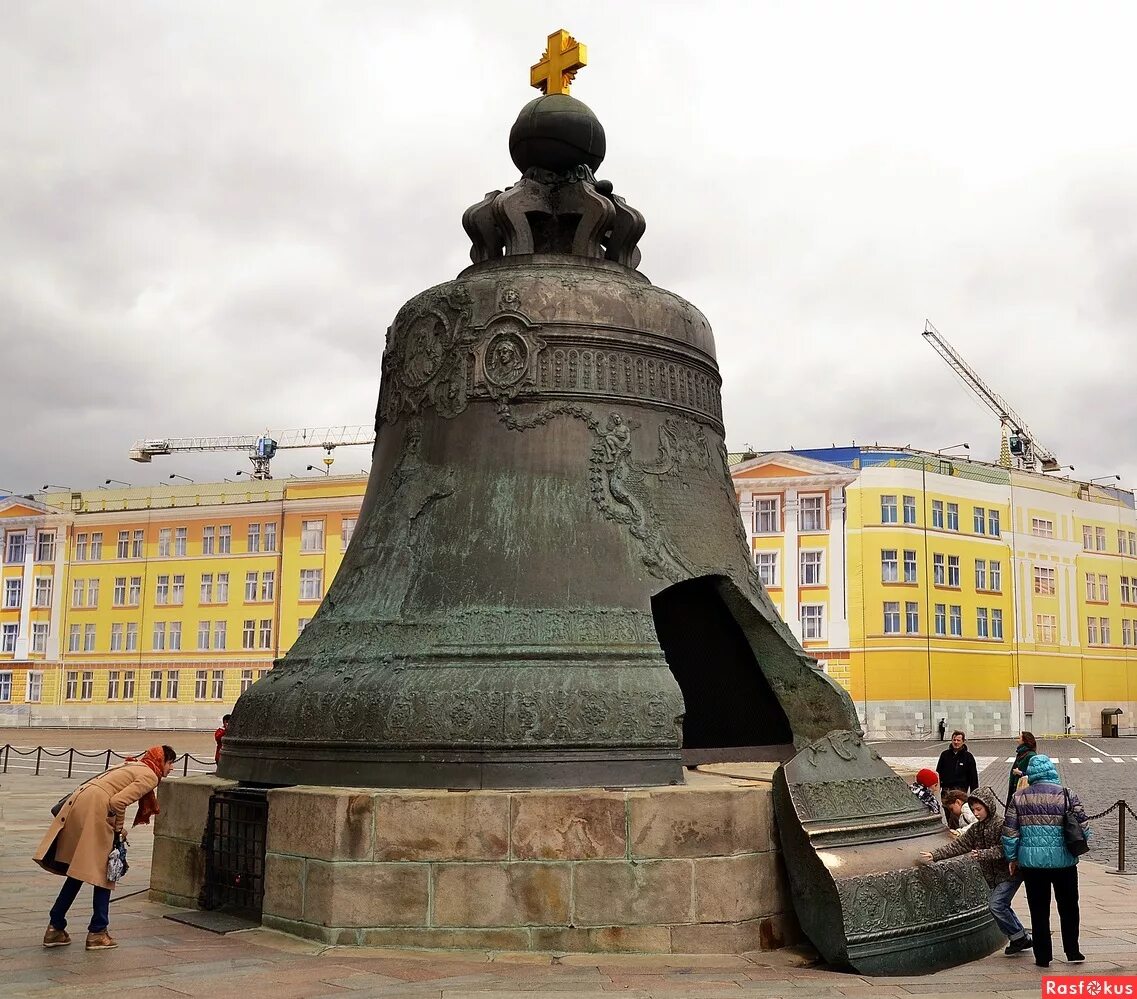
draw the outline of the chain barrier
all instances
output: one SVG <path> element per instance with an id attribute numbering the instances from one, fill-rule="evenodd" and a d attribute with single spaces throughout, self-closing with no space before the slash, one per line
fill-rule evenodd
<path id="1" fill-rule="evenodd" d="M 35 757 L 34 776 L 40 776 L 44 765 L 44 757 L 51 759 L 60 759 L 67 756 L 66 779 L 73 779 L 76 757 L 85 760 L 101 760 L 103 765 L 100 772 L 105 772 L 111 768 L 112 760 L 125 761 L 131 756 L 138 758 L 142 753 L 124 755 L 109 749 L 91 752 L 85 752 L 74 747 L 55 750 L 41 746 L 25 749 L 6 743 L 0 750 L 0 773 L 8 774 L 12 755 L 19 757 Z M 195 769 L 194 773 L 208 773 L 215 765 L 215 760 L 198 758 L 186 752 L 179 759 L 182 776 L 189 776 L 191 763 L 207 769 Z M 86 776 L 90 774 L 90 765 L 80 764 Z M 53 776 L 65 776 L 60 774 L 53 771 Z M 31 768 L 19 766 L 21 770 Z"/>
<path id="2" fill-rule="evenodd" d="M 1125 807 L 1132 815 L 1132 811 L 1124 800 L 1119 800 L 1097 814 L 1087 816 L 1087 821 L 1092 821 L 1096 819 L 1101 818 L 1120 808 Z"/>

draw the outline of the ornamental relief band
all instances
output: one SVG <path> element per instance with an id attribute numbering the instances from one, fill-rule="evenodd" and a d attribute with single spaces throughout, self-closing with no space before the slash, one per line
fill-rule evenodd
<path id="1" fill-rule="evenodd" d="M 601 683 L 571 690 L 477 691 L 414 690 L 393 682 L 394 690 L 377 690 L 374 676 L 352 677 L 343 678 L 337 690 L 306 689 L 302 698 L 295 695 L 299 683 L 275 685 L 286 689 L 263 691 L 246 706 L 259 725 L 268 724 L 303 738 L 305 731 L 326 730 L 327 719 L 335 719 L 336 739 L 428 746 L 444 736 L 447 740 L 485 746 L 518 744 L 541 745 L 580 739 L 593 746 L 669 744 L 678 740 L 677 718 L 683 711 L 681 702 L 640 684 L 615 690 Z"/>
<path id="2" fill-rule="evenodd" d="M 647 350 L 566 344 L 552 347 L 538 333 L 543 331 L 510 303 L 481 326 L 471 326 L 469 294 L 461 287 L 427 296 L 403 308 L 389 332 L 384 357 L 379 417 L 390 425 L 402 415 L 433 407 L 442 417 L 451 418 L 464 411 L 470 398 L 485 398 L 500 401 L 541 394 L 572 397 L 603 395 L 613 401 L 658 403 L 709 421 L 721 433 L 722 417 L 719 376 L 711 366 L 700 366 L 684 358 L 667 359 Z"/>
<path id="3" fill-rule="evenodd" d="M 976 911 L 986 914 L 988 894 L 986 883 L 973 865 L 960 858 L 937 865 L 873 874 L 837 881 L 837 888 L 846 921 L 846 931 L 852 942 L 854 935 L 864 935 L 925 925 L 932 921 L 967 915 Z"/>
<path id="4" fill-rule="evenodd" d="M 440 619 L 425 617 L 387 621 L 342 621 L 323 625 L 334 629 L 329 639 L 340 649 L 422 648 L 488 646 L 501 651 L 507 646 L 556 648 L 592 644 L 608 647 L 624 655 L 631 654 L 639 647 L 659 648 L 651 613 L 625 608 L 528 608 L 468 607 L 455 610 Z"/>
<path id="5" fill-rule="evenodd" d="M 864 815 L 864 802 L 872 801 L 875 814 L 887 813 L 891 814 L 915 811 L 922 808 L 901 779 L 895 776 L 873 778 L 789 784 L 791 798 L 802 820 L 821 819 L 859 818 Z"/>

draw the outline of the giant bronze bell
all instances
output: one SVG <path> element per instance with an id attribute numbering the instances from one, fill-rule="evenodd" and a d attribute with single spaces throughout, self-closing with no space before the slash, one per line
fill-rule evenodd
<path id="1" fill-rule="evenodd" d="M 571 70 L 549 76 L 549 93 L 524 107 L 510 134 L 510 152 L 523 177 L 504 191 L 493 191 L 464 214 L 473 263 L 456 278 L 413 297 L 396 315 L 384 350 L 373 467 L 360 519 L 341 568 L 316 616 L 277 667 L 240 697 L 223 748 L 219 773 L 251 784 L 474 788 L 637 786 L 681 783 L 684 761 L 778 759 L 774 801 L 794 905 L 803 928 L 828 962 L 867 973 L 918 973 L 983 955 L 999 943 L 981 874 L 967 859 L 918 870 L 912 860 L 944 839 L 942 828 L 862 738 L 851 701 L 804 653 L 776 612 L 754 572 L 727 463 L 721 417 L 720 378 L 710 326 L 699 310 L 638 272 L 644 218 L 592 172 L 604 159 L 605 133 L 590 109 L 565 93 Z"/>
<path id="2" fill-rule="evenodd" d="M 456 278 L 411 298 L 394 319 L 384 352 L 373 467 L 359 522 L 339 573 L 313 620 L 274 670 L 239 699 L 224 747 L 222 775 L 262 783 L 397 786 L 504 787 L 668 784 L 683 781 L 681 749 L 713 751 L 800 743 L 856 724 L 849 698 L 803 654 L 755 578 L 724 450 L 719 375 L 710 325 L 697 309 L 637 271 L 645 219 L 592 173 L 604 158 L 605 133 L 590 108 L 566 94 L 550 94 L 527 104 L 510 133 L 510 150 L 522 176 L 510 189 L 491 192 L 463 215 L 475 262 Z"/>

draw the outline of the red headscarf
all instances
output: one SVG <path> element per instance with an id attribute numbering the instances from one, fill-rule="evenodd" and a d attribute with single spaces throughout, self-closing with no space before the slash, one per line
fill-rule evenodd
<path id="1" fill-rule="evenodd" d="M 160 745 L 151 747 L 144 752 L 140 757 L 126 757 L 127 762 L 136 762 L 144 764 L 156 774 L 160 783 L 164 776 L 166 761 L 164 748 Z M 137 813 L 132 826 L 143 824 L 149 824 L 152 817 L 160 813 L 160 809 L 155 791 L 150 791 L 139 800 Z"/>

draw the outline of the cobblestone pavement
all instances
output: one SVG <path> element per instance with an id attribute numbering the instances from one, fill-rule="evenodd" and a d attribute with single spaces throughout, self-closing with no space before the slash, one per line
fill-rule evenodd
<path id="1" fill-rule="evenodd" d="M 1091 737 L 1072 737 L 1040 741 L 1038 750 L 1053 758 L 1065 784 L 1078 793 L 1088 813 L 1099 813 L 1123 799 L 1137 813 L 1137 738 L 1104 739 Z M 1009 770 L 1017 739 L 969 741 L 969 747 L 977 759 L 981 783 L 993 787 L 1001 802 L 1006 798 Z M 948 743 L 926 741 L 874 743 L 874 748 L 895 766 L 916 769 L 925 766 L 934 768 L 939 755 Z M 1095 861 L 1115 868 L 1118 861 L 1118 811 L 1093 822 L 1092 855 Z M 1137 819 L 1128 814 L 1126 826 L 1127 870 L 1137 870 Z"/>
<path id="2" fill-rule="evenodd" d="M 558 999 L 608 999 L 617 992 L 637 999 L 715 997 L 819 997 L 925 996 L 955 999 L 981 993 L 1002 999 L 1038 997 L 1042 973 L 1026 955 L 1007 959 L 999 953 L 966 966 L 920 977 L 872 979 L 811 966 L 793 951 L 698 956 L 517 954 L 484 952 L 449 953 L 325 947 L 260 929 L 219 936 L 161 918 L 175 910 L 146 901 L 152 835 L 146 826 L 131 834 L 131 870 L 111 906 L 111 931 L 121 943 L 115 954 L 84 952 L 82 945 L 90 893 L 86 889 L 71 909 L 74 945 L 47 951 L 40 946 L 48 909 L 61 882 L 36 868 L 29 858 L 48 823 L 50 806 L 72 783 L 57 778 L 7 774 L 0 783 L 0 997 L 131 997 L 238 996 L 242 999 L 361 996 L 427 999 L 503 999 L 521 994 L 554 996 Z M 1053 974 L 1137 974 L 1137 878 L 1111 877 L 1099 864 L 1083 863 L 1080 869 L 1082 908 L 1082 948 L 1089 961 L 1076 969 L 1055 961 Z"/>

